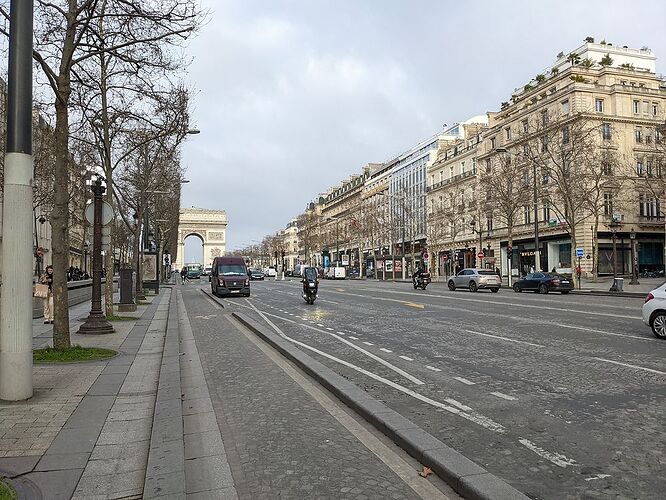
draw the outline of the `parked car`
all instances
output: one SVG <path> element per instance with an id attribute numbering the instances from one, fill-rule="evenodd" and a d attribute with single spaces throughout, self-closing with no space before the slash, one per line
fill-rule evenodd
<path id="1" fill-rule="evenodd" d="M 262 270 L 257 269 L 253 269 L 251 270 L 250 271 L 250 279 L 253 280 L 264 280 L 265 276 L 265 275 Z"/>
<path id="2" fill-rule="evenodd" d="M 642 308 L 642 316 L 644 323 L 650 327 L 654 335 L 659 339 L 666 340 L 666 282 L 661 285 L 647 294 L 645 302 Z"/>
<path id="3" fill-rule="evenodd" d="M 268 277 L 275 277 L 277 276 L 277 272 L 275 268 L 276 267 L 271 266 L 267 268 L 264 274 Z"/>
<path id="4" fill-rule="evenodd" d="M 204 276 L 210 276 L 212 269 L 212 267 L 205 267 L 203 270 L 201 275 Z"/>
<path id="5" fill-rule="evenodd" d="M 545 272 L 531 273 L 521 280 L 516 281 L 513 286 L 514 291 L 518 293 L 525 291 L 532 291 L 537 293 L 546 294 L 551 291 L 559 292 L 563 294 L 567 294 L 574 288 L 572 278 L 555 273 Z"/>
<path id="6" fill-rule="evenodd" d="M 459 287 L 468 288 L 470 292 L 475 292 L 481 289 L 489 289 L 494 293 L 498 292 L 501 285 L 500 279 L 493 270 L 487 269 L 466 268 L 462 270 L 457 274 L 449 279 L 448 284 L 448 288 L 452 291 Z"/>
<path id="7" fill-rule="evenodd" d="M 223 257 L 214 257 L 211 276 L 211 289 L 213 294 L 219 296 L 225 296 L 235 294 L 250 296 L 250 280 L 247 274 L 247 270 L 244 259 L 240 257 Z"/>

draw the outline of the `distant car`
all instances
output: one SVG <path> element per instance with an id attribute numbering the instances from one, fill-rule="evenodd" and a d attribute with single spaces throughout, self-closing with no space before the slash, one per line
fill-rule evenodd
<path id="1" fill-rule="evenodd" d="M 573 281 L 569 278 L 560 274 L 544 272 L 529 273 L 524 279 L 516 281 L 513 285 L 513 290 L 518 293 L 525 291 L 532 291 L 537 293 L 546 294 L 551 291 L 559 292 L 562 294 L 568 294 L 573 288 Z"/>
<path id="2" fill-rule="evenodd" d="M 265 275 L 262 270 L 257 269 L 253 269 L 251 270 L 250 271 L 250 279 L 253 280 L 264 280 L 265 276 Z"/>
<path id="3" fill-rule="evenodd" d="M 642 308 L 642 314 L 643 322 L 652 329 L 653 334 L 659 339 L 666 340 L 666 282 L 647 294 L 645 302 Z"/>
<path id="4" fill-rule="evenodd" d="M 274 266 L 269 266 L 265 272 L 265 276 L 270 277 L 275 277 L 277 276 L 277 272 Z"/>
<path id="5" fill-rule="evenodd" d="M 204 276 L 210 276 L 212 269 L 212 267 L 205 267 L 203 270 L 201 275 Z"/>
<path id="6" fill-rule="evenodd" d="M 493 270 L 487 269 L 466 268 L 462 270 L 457 274 L 451 277 L 448 282 L 448 287 L 452 292 L 458 288 L 468 288 L 470 292 L 476 292 L 480 289 L 490 289 L 493 293 L 497 293 L 502 285 L 500 279 Z"/>

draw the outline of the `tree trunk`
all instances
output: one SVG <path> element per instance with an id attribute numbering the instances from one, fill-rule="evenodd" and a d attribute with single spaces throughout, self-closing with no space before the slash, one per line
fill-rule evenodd
<path id="1" fill-rule="evenodd" d="M 69 182 L 68 119 L 69 81 L 61 85 L 60 95 L 56 97 L 55 105 L 56 109 L 54 190 L 54 204 L 50 219 L 52 230 L 52 259 L 54 270 L 53 292 L 54 296 L 54 315 L 53 344 L 56 349 L 65 349 L 70 347 L 68 294 L 66 272 L 69 266 L 69 192 L 68 188 Z M 66 76 L 60 80 L 69 80 Z"/>
<path id="2" fill-rule="evenodd" d="M 575 227 L 569 223 L 571 239 L 571 246 L 570 250 L 572 271 L 572 281 L 575 288 L 579 287 L 579 281 L 578 276 L 576 272 L 577 264 L 577 259 L 576 250 L 577 244 Z"/>
<path id="3" fill-rule="evenodd" d="M 593 231 L 592 249 L 593 267 L 592 273 L 594 282 L 598 282 L 599 264 L 599 259 L 598 236 L 599 220 L 599 216 L 597 215 L 594 222 Z"/>

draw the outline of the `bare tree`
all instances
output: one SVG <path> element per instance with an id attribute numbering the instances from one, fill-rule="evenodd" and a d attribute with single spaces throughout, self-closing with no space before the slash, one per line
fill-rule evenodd
<path id="1" fill-rule="evenodd" d="M 541 201 L 548 203 L 551 209 L 558 215 L 571 239 L 570 261 L 573 268 L 576 258 L 576 249 L 578 242 L 578 227 L 591 217 L 590 202 L 592 189 L 587 178 L 588 165 L 594 162 L 594 155 L 601 136 L 601 127 L 581 113 L 564 118 L 544 112 L 541 116 L 535 117 L 530 121 L 525 138 L 523 155 L 538 177 L 531 181 L 541 183 L 540 193 Z M 574 282 L 578 282 L 576 273 L 572 273 Z"/>

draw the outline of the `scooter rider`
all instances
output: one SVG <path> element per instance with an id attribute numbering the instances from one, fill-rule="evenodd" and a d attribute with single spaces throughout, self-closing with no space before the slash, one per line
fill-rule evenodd
<path id="1" fill-rule="evenodd" d="M 413 280 L 414 283 L 418 283 L 424 271 L 423 270 L 421 263 L 417 262 L 416 266 L 417 266 L 416 270 L 413 274 L 412 276 Z"/>
<path id="2" fill-rule="evenodd" d="M 318 288 L 318 276 L 317 269 L 313 267 L 307 267 L 303 269 L 303 277 L 302 281 L 303 285 L 303 295 L 306 296 L 308 290 L 314 291 L 316 295 Z M 315 287 L 310 289 L 309 285 L 311 283 L 315 283 Z"/>

